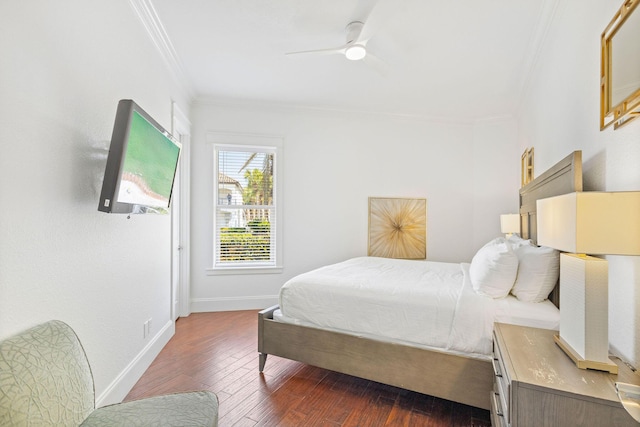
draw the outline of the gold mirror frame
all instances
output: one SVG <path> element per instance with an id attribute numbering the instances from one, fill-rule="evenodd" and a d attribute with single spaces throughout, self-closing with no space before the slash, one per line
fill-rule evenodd
<path id="1" fill-rule="evenodd" d="M 600 131 L 614 124 L 614 130 L 629 122 L 640 115 L 640 84 L 635 87 L 629 95 L 615 105 L 612 105 L 612 96 L 613 92 L 612 81 L 613 67 L 612 60 L 613 38 L 618 32 L 639 4 L 640 0 L 625 0 L 620 8 L 602 34 L 601 39 L 601 100 Z M 640 48 L 637 53 L 640 55 Z"/>
<path id="2" fill-rule="evenodd" d="M 523 187 L 534 179 L 534 147 L 525 149 L 521 157 L 521 187 Z"/>

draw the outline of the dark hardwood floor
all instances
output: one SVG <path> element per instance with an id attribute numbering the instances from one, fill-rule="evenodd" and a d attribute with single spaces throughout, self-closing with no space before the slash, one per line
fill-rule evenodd
<path id="1" fill-rule="evenodd" d="M 203 389 L 211 390 L 217 395 L 220 403 L 219 426 L 463 426 L 491 426 L 490 419 L 487 411 L 310 366 L 269 355 L 263 375 L 258 372 L 257 335 L 257 311 L 236 311 L 232 312 L 196 313 L 177 321 L 175 335 L 130 392 L 125 401 L 167 393 Z"/>

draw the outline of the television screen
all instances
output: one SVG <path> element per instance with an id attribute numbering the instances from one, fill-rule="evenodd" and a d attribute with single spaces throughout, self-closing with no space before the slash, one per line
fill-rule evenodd
<path id="1" fill-rule="evenodd" d="M 98 210 L 113 213 L 128 213 L 144 211 L 148 208 L 160 208 L 165 209 L 169 207 L 180 151 L 180 144 L 152 118 L 132 100 L 120 100 L 117 111 Z"/>

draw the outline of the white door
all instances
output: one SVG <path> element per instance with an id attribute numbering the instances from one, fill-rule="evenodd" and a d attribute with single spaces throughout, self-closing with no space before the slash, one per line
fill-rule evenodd
<path id="1" fill-rule="evenodd" d="M 182 145 L 179 168 L 178 166 L 173 192 L 171 212 L 172 218 L 171 290 L 171 317 L 174 321 L 181 316 L 188 316 L 190 312 L 189 255 L 189 235 L 190 231 L 189 224 L 190 186 L 190 124 L 185 114 L 173 103 L 173 122 L 172 135 L 179 140 Z"/>

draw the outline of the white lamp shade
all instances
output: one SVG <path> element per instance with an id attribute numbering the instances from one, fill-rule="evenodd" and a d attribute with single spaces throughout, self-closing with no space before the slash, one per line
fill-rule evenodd
<path id="1" fill-rule="evenodd" d="M 575 253 L 586 253 L 594 255 L 640 255 L 640 192 L 576 192 L 537 201 L 537 243 L 542 246 L 547 246 L 563 251 Z"/>
<path id="2" fill-rule="evenodd" d="M 520 233 L 520 216 L 517 214 L 502 214 L 500 216 L 501 232 L 506 234 L 509 233 Z"/>

